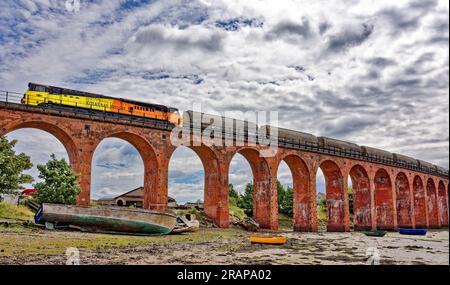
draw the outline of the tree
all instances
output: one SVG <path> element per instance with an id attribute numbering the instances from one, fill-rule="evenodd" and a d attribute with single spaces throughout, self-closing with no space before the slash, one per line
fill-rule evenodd
<path id="1" fill-rule="evenodd" d="M 31 169 L 33 165 L 30 161 L 30 157 L 22 153 L 17 155 L 13 149 L 17 141 L 13 139 L 10 143 L 5 137 L 0 137 L 0 194 L 17 194 L 17 191 L 23 188 L 21 184 L 33 182 L 33 178 L 30 175 L 21 173 L 24 171 Z"/>
<path id="2" fill-rule="evenodd" d="M 242 208 L 247 215 L 248 216 L 252 216 L 253 214 L 253 185 L 252 183 L 248 183 L 245 188 L 244 194 L 242 196 L 241 194 L 241 199 L 239 199 L 238 203 L 238 207 Z"/>
<path id="3" fill-rule="evenodd" d="M 283 185 L 277 179 L 277 186 L 278 202 L 278 206 L 279 212 L 288 216 L 291 217 L 293 216 L 293 189 L 289 186 L 286 190 Z"/>
<path id="4" fill-rule="evenodd" d="M 285 193 L 282 206 L 283 211 L 282 213 L 290 217 L 293 217 L 293 203 L 294 193 L 293 188 L 289 187 L 288 187 L 285 192 Z"/>
<path id="5" fill-rule="evenodd" d="M 320 195 L 318 203 L 318 205 L 321 209 L 325 211 L 327 206 L 326 205 L 327 201 L 326 194 L 321 194 L 323 195 Z"/>
<path id="6" fill-rule="evenodd" d="M 283 186 L 280 182 L 281 181 L 277 180 L 277 190 L 278 210 L 280 213 L 284 213 L 284 201 L 286 193 L 286 192 Z"/>
<path id="7" fill-rule="evenodd" d="M 81 192 L 81 188 L 77 180 L 76 176 L 73 172 L 70 166 L 64 159 L 57 160 L 54 154 L 51 155 L 51 160 L 44 165 L 38 165 L 37 167 L 40 172 L 39 178 L 44 180 L 41 182 L 37 183 L 33 186 L 37 189 L 37 199 L 39 203 L 75 204 L 77 195 Z"/>
<path id="8" fill-rule="evenodd" d="M 234 188 L 233 184 L 230 183 L 229 186 L 229 204 L 235 206 L 237 206 L 239 203 L 240 199 L 241 199 L 239 194 Z"/>

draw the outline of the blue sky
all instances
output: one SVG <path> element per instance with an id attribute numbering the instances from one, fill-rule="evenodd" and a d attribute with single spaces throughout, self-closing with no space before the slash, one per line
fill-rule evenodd
<path id="1" fill-rule="evenodd" d="M 67 11 L 64 0 L 0 1 L 0 89 L 23 92 L 29 81 L 38 82 L 116 96 L 175 106 L 182 110 L 192 109 L 192 103 L 201 103 L 204 111 L 279 111 L 280 126 L 320 135 L 330 136 L 413 156 L 448 168 L 449 144 L 449 100 L 448 1 L 280 1 L 212 1 L 208 0 L 186 1 L 131 1 L 119 0 L 97 1 L 80 0 L 80 11 Z M 92 182 L 94 198 L 124 192 L 142 184 L 142 161 L 136 151 L 120 140 L 106 140 L 96 150 Z M 182 201 L 201 198 L 203 191 L 202 164 L 191 151 L 179 149 L 171 162 L 169 194 Z M 16 150 L 28 153 L 36 164 L 45 162 L 52 151 L 64 158 L 66 152 L 59 143 L 41 132 L 22 129 L 9 135 L 20 140 Z M 240 188 L 251 180 L 251 173 L 244 159 L 236 157 L 231 172 L 231 181 Z M 284 165 L 278 173 L 285 184 L 291 184 L 289 170 Z"/>

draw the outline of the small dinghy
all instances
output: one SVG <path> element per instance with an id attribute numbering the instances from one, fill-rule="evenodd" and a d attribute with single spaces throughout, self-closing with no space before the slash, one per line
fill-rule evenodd
<path id="1" fill-rule="evenodd" d="M 374 230 L 372 231 L 365 231 L 363 232 L 366 236 L 381 237 L 385 236 L 387 232 L 388 231 L 380 230 Z"/>
<path id="2" fill-rule="evenodd" d="M 405 235 L 426 235 L 427 233 L 427 229 L 415 229 L 399 228 L 399 233 Z"/>
<path id="3" fill-rule="evenodd" d="M 169 213 L 163 213 L 149 210 L 118 207 L 96 207 L 67 205 L 43 203 L 34 217 L 37 224 L 45 224 L 48 229 L 63 227 L 76 228 L 85 231 L 107 233 L 116 233 L 142 235 L 161 234 L 167 234 L 171 232 L 175 226 L 176 222 L 176 215 Z"/>
<path id="4" fill-rule="evenodd" d="M 198 230 L 200 225 L 200 221 L 196 220 L 196 216 L 193 214 L 186 214 L 188 215 L 179 216 L 177 217 L 176 224 L 175 228 L 170 232 L 176 234 L 180 233 L 189 232 L 194 232 Z"/>
<path id="5" fill-rule="evenodd" d="M 250 242 L 253 244 L 257 243 L 258 244 L 265 244 L 278 245 L 282 245 L 287 242 L 285 237 L 261 237 L 251 236 L 250 238 Z"/>

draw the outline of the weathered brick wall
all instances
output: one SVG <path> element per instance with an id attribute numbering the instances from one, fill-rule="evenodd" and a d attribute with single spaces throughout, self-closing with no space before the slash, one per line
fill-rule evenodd
<path id="1" fill-rule="evenodd" d="M 353 198 L 354 226 L 355 230 L 367 230 L 372 228 L 372 222 L 371 199 L 370 182 L 369 177 L 365 169 L 361 165 L 356 165 L 351 169 L 350 174 L 351 179 L 353 183 L 352 185 L 353 193 Z"/>
<path id="2" fill-rule="evenodd" d="M 428 225 L 427 207 L 426 198 L 426 194 L 423 181 L 420 176 L 415 176 L 413 182 L 413 203 L 414 207 L 413 208 L 415 215 L 414 214 L 415 220 L 415 226 L 418 228 L 426 228 Z"/>
<path id="3" fill-rule="evenodd" d="M 413 214 L 411 204 L 411 196 L 409 182 L 407 176 L 402 172 L 397 175 L 395 182 L 396 199 L 397 217 L 397 223 L 398 227 L 412 227 L 413 221 L 412 223 Z"/>
<path id="4" fill-rule="evenodd" d="M 436 186 L 432 178 L 429 178 L 427 182 L 427 208 L 429 219 L 429 223 L 428 227 L 433 228 L 437 228 L 440 226 L 439 223 L 439 217 L 438 206 L 437 195 Z"/>

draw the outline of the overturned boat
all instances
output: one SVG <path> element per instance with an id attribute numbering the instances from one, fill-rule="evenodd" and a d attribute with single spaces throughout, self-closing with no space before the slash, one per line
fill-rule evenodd
<path id="1" fill-rule="evenodd" d="M 427 233 L 427 229 L 417 229 L 403 228 L 399 228 L 399 233 L 403 235 L 426 235 Z"/>
<path id="2" fill-rule="evenodd" d="M 43 203 L 39 209 L 35 216 L 35 222 L 41 224 L 49 225 L 52 227 L 72 227 L 86 231 L 108 233 L 117 233 L 143 235 L 160 234 L 167 234 L 171 232 L 176 224 L 176 215 L 171 213 L 163 213 L 155 211 L 140 209 L 117 207 L 96 207 L 82 206 L 66 205 Z"/>
<path id="3" fill-rule="evenodd" d="M 287 240 L 286 237 L 281 236 L 277 237 L 266 237 L 250 236 L 250 242 L 253 244 L 262 244 L 277 245 L 281 245 L 285 244 Z"/>
<path id="4" fill-rule="evenodd" d="M 378 237 L 384 237 L 386 235 L 387 231 L 383 230 L 372 230 L 368 231 L 363 231 L 363 234 L 367 235 L 365 236 Z"/>

